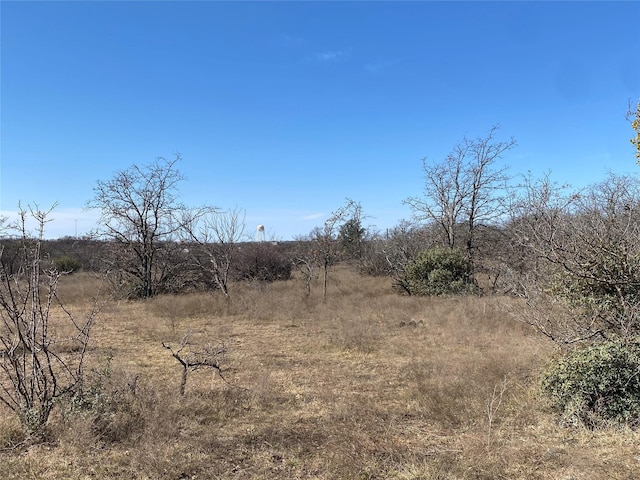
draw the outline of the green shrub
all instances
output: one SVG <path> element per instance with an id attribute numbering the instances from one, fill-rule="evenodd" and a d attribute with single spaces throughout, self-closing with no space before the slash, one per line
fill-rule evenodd
<path id="1" fill-rule="evenodd" d="M 72 273 L 81 269 L 82 265 L 80 261 L 68 256 L 64 256 L 59 258 L 54 259 L 53 262 L 56 268 L 59 272 Z"/>
<path id="2" fill-rule="evenodd" d="M 575 425 L 582 425 L 592 428 L 616 424 L 636 426 L 640 423 L 640 339 L 636 339 L 632 342 L 624 342 L 619 339 L 577 348 L 556 361 L 544 372 L 542 380 L 542 389 L 549 398 L 553 407 L 562 414 L 564 422 Z"/>
<path id="3" fill-rule="evenodd" d="M 414 295 L 442 295 L 472 293 L 477 289 L 472 277 L 472 264 L 460 250 L 436 247 L 420 253 L 415 260 L 408 264 L 406 268 L 405 285 L 407 290 Z"/>

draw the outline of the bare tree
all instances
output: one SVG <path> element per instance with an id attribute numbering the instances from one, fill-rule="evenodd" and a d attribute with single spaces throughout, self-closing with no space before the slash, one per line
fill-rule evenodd
<path id="1" fill-rule="evenodd" d="M 184 178 L 176 168 L 181 156 L 177 154 L 173 160 L 158 159 L 154 162 L 145 166 L 134 165 L 128 169 L 116 172 L 113 178 L 107 181 L 99 180 L 94 190 L 95 196 L 88 203 L 88 207 L 100 209 L 103 229 L 98 234 L 111 240 L 121 247 L 120 255 L 130 253 L 134 260 L 133 265 L 125 266 L 119 265 L 124 273 L 138 281 L 139 295 L 145 298 L 153 296 L 162 277 L 162 271 L 157 264 L 158 256 L 163 242 L 174 240 L 180 228 L 179 215 L 185 208 L 178 200 L 177 186 Z"/>
<path id="2" fill-rule="evenodd" d="M 640 183 L 637 178 L 610 174 L 607 179 L 580 192 L 567 192 L 560 186 L 552 184 L 548 179 L 529 183 L 523 194 L 519 212 L 512 225 L 514 239 L 535 257 L 530 270 L 537 273 L 522 279 L 524 293 L 531 308 L 527 320 L 546 336 L 562 344 L 569 344 L 597 339 L 616 337 L 629 338 L 640 333 L 640 247 L 637 240 L 640 236 Z"/>
<path id="3" fill-rule="evenodd" d="M 245 227 L 245 212 L 237 208 L 226 211 L 222 211 L 212 208 L 204 208 L 197 211 L 188 212 L 181 223 L 183 227 L 181 231 L 185 241 L 194 244 L 197 248 L 197 253 L 203 253 L 208 263 L 203 262 L 199 255 L 192 255 L 193 260 L 206 272 L 211 275 L 216 285 L 226 298 L 230 298 L 229 289 L 229 274 L 238 249 L 238 242 L 243 238 Z"/>
<path id="4" fill-rule="evenodd" d="M 323 282 L 323 297 L 326 301 L 327 296 L 328 278 L 330 268 L 338 261 L 342 252 L 342 247 L 339 236 L 342 226 L 347 222 L 360 225 L 362 217 L 362 211 L 360 203 L 347 198 L 347 203 L 331 214 L 322 227 L 316 227 L 311 233 L 309 237 L 311 241 L 314 263 L 320 266 L 322 270 Z"/>
<path id="5" fill-rule="evenodd" d="M 88 346 L 90 333 L 97 311 L 97 299 L 84 319 L 80 321 L 64 307 L 57 294 L 58 283 L 63 273 L 43 262 L 42 245 L 45 226 L 52 209 L 43 212 L 37 208 L 26 210 L 20 207 L 18 221 L 12 227 L 18 232 L 21 249 L 21 267 L 15 272 L 8 271 L 0 261 L 0 401 L 16 413 L 25 431 L 37 440 L 42 434 L 57 399 L 73 391 L 82 384 L 84 361 Z M 71 327 L 71 335 L 62 338 L 55 327 L 65 323 Z M 37 224 L 37 235 L 33 238 L 26 226 L 28 218 L 33 218 Z M 3 249 L 0 244 L 0 259 Z"/>
<path id="6" fill-rule="evenodd" d="M 416 259 L 421 252 L 436 245 L 434 238 L 429 229 L 422 226 L 418 226 L 407 220 L 401 220 L 396 226 L 388 230 L 383 238 L 381 238 L 374 242 L 377 247 L 376 255 L 381 256 L 386 266 L 386 273 L 393 278 L 393 287 L 398 290 L 407 294 L 411 294 L 409 287 L 406 282 L 407 267 L 412 261 Z"/>
<path id="7" fill-rule="evenodd" d="M 404 202 L 411 207 L 417 220 L 434 223 L 440 227 L 445 237 L 445 244 L 450 248 L 458 247 L 458 235 L 462 225 L 465 225 L 466 249 L 468 257 L 473 258 L 473 251 L 476 246 L 475 237 L 478 228 L 502 217 L 506 211 L 504 199 L 507 179 L 506 167 L 498 167 L 497 163 L 504 154 L 516 146 L 516 142 L 513 138 L 507 141 L 497 141 L 498 126 L 493 126 L 485 136 L 472 139 L 465 138 L 454 147 L 451 153 L 441 162 L 430 162 L 423 159 L 423 169 L 425 180 L 425 187 L 422 197 L 410 197 Z"/>
<path id="8" fill-rule="evenodd" d="M 552 179 L 549 171 L 540 178 L 533 178 L 530 172 L 522 177 L 522 181 L 510 191 L 509 220 L 505 222 L 500 232 L 504 235 L 506 244 L 496 257 L 502 263 L 499 267 L 502 286 L 505 292 L 520 295 L 526 295 L 527 286 L 537 283 L 543 278 L 550 278 L 557 270 L 553 262 L 546 259 L 550 255 L 557 259 L 561 258 L 560 254 L 549 250 L 553 243 L 557 244 L 561 239 L 556 236 L 563 222 L 577 211 L 577 201 L 581 193 L 574 190 L 567 184 L 559 184 Z"/>
<path id="9" fill-rule="evenodd" d="M 303 237 L 296 239 L 296 247 L 292 254 L 292 262 L 294 266 L 300 274 L 304 282 L 307 296 L 311 296 L 311 289 L 313 281 L 316 275 L 316 259 L 315 250 L 309 247 L 310 242 L 308 238 Z"/>

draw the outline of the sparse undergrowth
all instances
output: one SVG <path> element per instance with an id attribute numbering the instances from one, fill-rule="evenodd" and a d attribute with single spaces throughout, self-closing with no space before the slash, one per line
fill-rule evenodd
<path id="1" fill-rule="evenodd" d="M 368 479 L 633 478 L 636 472 L 638 435 L 631 430 L 563 428 L 539 398 L 535 382 L 552 346 L 500 311 L 496 298 L 422 298 L 398 296 L 391 291 L 389 278 L 359 278 L 348 271 L 336 270 L 328 302 L 322 302 L 320 288 L 309 298 L 297 280 L 263 286 L 237 285 L 232 303 L 207 294 L 178 297 L 159 297 L 143 302 L 125 302 L 108 306 L 96 326 L 84 394 L 52 411 L 50 443 L 21 447 L 20 433 L 7 411 L 0 414 L 0 476 L 10 478 L 270 479 L 275 478 Z M 183 397 L 179 395 L 181 369 L 161 342 L 179 342 L 188 330 L 204 338 L 224 340 L 227 348 L 225 382 L 213 371 L 193 371 Z M 61 292 L 73 296 L 75 291 L 62 284 Z M 83 272 L 68 281 L 78 286 Z"/>

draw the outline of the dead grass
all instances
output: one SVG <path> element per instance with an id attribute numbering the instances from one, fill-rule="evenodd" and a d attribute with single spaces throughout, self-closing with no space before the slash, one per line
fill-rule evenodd
<path id="1" fill-rule="evenodd" d="M 0 409 L 0 474 L 3 478 L 74 479 L 134 478 L 139 479 L 253 479 L 295 478 L 332 479 L 632 479 L 639 465 L 638 433 L 630 431 L 589 431 L 561 428 L 540 400 L 535 387 L 538 370 L 551 352 L 551 345 L 501 311 L 499 298 L 482 297 L 439 299 L 401 297 L 391 291 L 388 279 L 362 278 L 350 272 L 337 270 L 330 276 L 331 288 L 327 302 L 322 301 L 319 287 L 307 299 L 302 285 L 295 281 L 265 285 L 233 285 L 231 302 L 208 294 L 158 297 L 149 301 L 112 304 L 105 308 L 94 329 L 89 377 L 94 393 L 85 409 L 59 405 L 51 421 L 51 443 L 20 449 L 20 433 L 9 412 Z M 187 331 L 203 342 L 223 340 L 229 349 L 224 360 L 226 383 L 212 369 L 191 373 L 184 398 L 178 395 L 181 367 L 162 346 L 162 342 L 179 342 Z M 493 407 L 490 429 L 487 407 L 493 398 Z"/>

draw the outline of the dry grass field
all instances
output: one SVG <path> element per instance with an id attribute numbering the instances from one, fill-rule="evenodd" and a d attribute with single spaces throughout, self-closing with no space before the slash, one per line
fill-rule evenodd
<path id="1" fill-rule="evenodd" d="M 504 313 L 501 298 L 473 297 L 444 299 L 404 297 L 392 292 L 388 278 L 362 278 L 349 271 L 337 269 L 331 276 L 328 300 L 323 304 L 319 288 L 307 299 L 301 281 L 256 285 L 233 285 L 231 302 L 210 294 L 159 297 L 145 302 L 111 302 L 104 307 L 93 329 L 88 369 L 89 409 L 60 403 L 52 415 L 48 442 L 26 448 L 11 412 L 0 409 L 0 477 L 4 479 L 568 479 L 640 479 L 640 435 L 631 431 L 592 431 L 561 426 L 537 394 L 537 375 L 554 350 L 550 343 Z M 187 332 L 195 344 L 223 342 L 227 351 L 221 359 L 224 379 L 213 369 L 202 369 L 189 374 L 184 397 L 179 394 L 181 366 L 161 344 L 166 341 L 176 349 Z M 96 281 L 80 274 L 65 278 L 60 291 L 72 311 L 81 312 L 88 307 Z"/>

